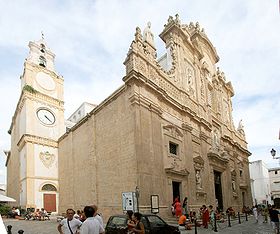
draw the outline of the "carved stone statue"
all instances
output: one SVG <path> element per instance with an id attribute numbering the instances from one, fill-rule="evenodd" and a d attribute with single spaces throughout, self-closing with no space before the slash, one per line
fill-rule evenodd
<path id="1" fill-rule="evenodd" d="M 201 179 L 200 171 L 198 170 L 196 170 L 196 176 L 195 174 L 196 180 L 196 185 L 197 189 L 201 189 L 202 188 Z"/>
<path id="2" fill-rule="evenodd" d="M 244 132 L 244 127 L 242 118 L 239 122 L 238 126 L 237 131 L 243 130 Z"/>
<path id="3" fill-rule="evenodd" d="M 151 31 L 151 22 L 148 22 L 146 27 L 143 32 L 143 37 L 144 41 L 145 41 L 151 45 L 151 46 L 155 47 L 154 42 L 154 37 L 152 32 Z"/>
<path id="4" fill-rule="evenodd" d="M 235 180 L 232 180 L 232 189 L 235 193 L 236 189 L 236 184 Z"/>
<path id="5" fill-rule="evenodd" d="M 215 129 L 213 133 L 213 146 L 214 148 L 218 148 L 220 144 L 220 141 L 218 131 Z"/>

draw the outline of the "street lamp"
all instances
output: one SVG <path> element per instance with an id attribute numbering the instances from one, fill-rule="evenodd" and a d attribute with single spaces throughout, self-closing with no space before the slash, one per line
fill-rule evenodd
<path id="1" fill-rule="evenodd" d="M 272 148 L 270 152 L 273 158 L 276 156 L 276 150 L 275 150 Z M 277 159 L 279 158 L 274 158 Z"/>
<path id="2" fill-rule="evenodd" d="M 276 155 L 276 151 L 273 147 L 270 152 L 274 160 L 275 159 L 279 159 L 279 166 L 280 164 L 280 157 L 275 157 Z"/>
<path id="3" fill-rule="evenodd" d="M 135 191 L 136 198 L 137 202 L 137 212 L 139 212 L 139 200 L 140 190 L 138 186 L 136 186 Z"/>

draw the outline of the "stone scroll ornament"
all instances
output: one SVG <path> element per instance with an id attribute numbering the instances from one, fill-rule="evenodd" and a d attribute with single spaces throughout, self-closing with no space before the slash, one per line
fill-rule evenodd
<path id="1" fill-rule="evenodd" d="M 55 155 L 54 154 L 50 154 L 47 150 L 46 152 L 41 152 L 39 156 L 40 158 L 40 159 L 44 165 L 45 167 L 50 168 L 53 164 L 55 159 Z"/>

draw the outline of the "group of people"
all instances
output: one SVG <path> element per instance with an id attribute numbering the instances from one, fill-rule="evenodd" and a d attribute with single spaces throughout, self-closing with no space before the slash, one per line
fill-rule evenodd
<path id="1" fill-rule="evenodd" d="M 104 234 L 105 232 L 102 217 L 97 213 L 97 209 L 98 209 L 96 205 L 92 205 L 90 206 L 85 206 L 82 212 L 80 211 L 75 214 L 75 212 L 72 208 L 67 209 L 66 214 L 66 218 L 62 219 L 57 228 L 60 234 Z"/>
<path id="2" fill-rule="evenodd" d="M 259 221 L 259 216 L 262 215 L 263 217 L 263 222 L 266 223 L 268 222 L 268 215 L 270 218 L 270 220 L 274 230 L 275 230 L 275 233 L 279 234 L 279 216 L 280 212 L 277 210 L 275 205 L 272 205 L 268 204 L 268 206 L 264 206 L 262 207 L 257 205 L 253 207 L 252 211 L 255 218 L 257 224 Z"/>
<path id="3" fill-rule="evenodd" d="M 44 208 L 39 209 L 38 207 L 34 212 L 30 212 L 26 213 L 25 218 L 25 220 L 29 220 L 31 219 L 35 220 L 44 221 L 46 219 L 50 220 L 49 219 L 49 216 L 47 212 Z"/>

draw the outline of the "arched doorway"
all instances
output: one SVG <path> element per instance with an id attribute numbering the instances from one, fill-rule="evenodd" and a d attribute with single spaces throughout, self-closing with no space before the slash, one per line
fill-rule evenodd
<path id="1" fill-rule="evenodd" d="M 44 192 L 43 195 L 43 199 L 44 209 L 48 212 L 56 212 L 56 195 L 57 189 L 54 185 L 50 184 L 46 184 L 44 185 L 43 185 L 41 190 Z"/>

